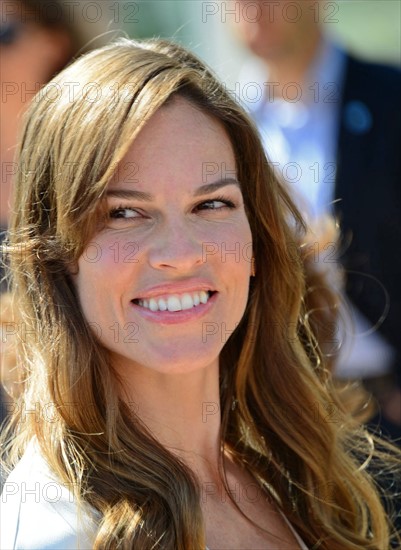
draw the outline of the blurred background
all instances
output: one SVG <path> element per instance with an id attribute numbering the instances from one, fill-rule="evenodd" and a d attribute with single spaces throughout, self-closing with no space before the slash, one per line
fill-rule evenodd
<path id="1" fill-rule="evenodd" d="M 243 9 L 239 2 L 233 2 L 193 0 L 147 0 L 132 2 L 120 0 L 121 27 L 132 37 L 146 37 L 157 36 L 174 39 L 188 47 L 209 64 L 229 86 L 234 83 L 245 60 L 250 54 L 241 46 L 230 31 L 230 26 L 240 15 L 239 10 Z M 326 7 L 320 6 L 319 18 L 325 30 L 334 40 L 362 58 L 374 61 L 380 61 L 401 66 L 401 2 L 397 0 L 339 0 L 335 2 L 326 1 Z M 247 14 L 250 19 L 257 17 L 256 2 L 248 2 Z"/>

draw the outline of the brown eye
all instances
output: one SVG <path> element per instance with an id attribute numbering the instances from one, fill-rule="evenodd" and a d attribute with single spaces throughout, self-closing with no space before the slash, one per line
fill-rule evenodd
<path id="1" fill-rule="evenodd" d="M 109 218 L 116 219 L 132 219 L 138 217 L 140 217 L 140 214 L 134 209 L 127 207 L 119 207 L 117 208 L 113 208 L 109 213 Z"/>
<path id="2" fill-rule="evenodd" d="M 196 209 L 199 210 L 221 210 L 227 208 L 231 208 L 229 209 L 235 208 L 235 204 L 230 201 L 226 199 L 224 199 L 217 198 L 211 200 L 205 201 L 197 205 Z"/>

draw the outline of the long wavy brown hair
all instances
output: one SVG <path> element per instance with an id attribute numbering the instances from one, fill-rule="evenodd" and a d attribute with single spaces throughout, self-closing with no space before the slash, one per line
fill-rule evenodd
<path id="1" fill-rule="evenodd" d="M 274 176 L 252 122 L 211 73 L 197 58 L 176 44 L 158 40 L 139 42 L 123 39 L 82 57 L 46 86 L 34 100 L 27 115 L 19 153 L 19 169 L 15 184 L 15 199 L 8 248 L 15 304 L 25 336 L 20 343 L 19 362 L 22 366 L 22 399 L 25 409 L 46 408 L 52 403 L 52 422 L 43 414 L 22 416 L 23 407 L 17 407 L 11 424 L 16 434 L 5 454 L 11 468 L 34 436 L 53 472 L 74 491 L 76 498 L 98 510 L 98 530 L 93 548 L 200 550 L 206 546 L 198 483 L 190 469 L 153 438 L 120 397 L 107 351 L 101 347 L 83 315 L 69 273 L 97 228 L 106 186 L 141 128 L 160 107 L 178 94 L 223 125 L 231 141 L 253 238 L 257 273 L 251 282 L 248 305 L 242 321 L 225 345 L 220 356 L 221 402 L 221 453 L 228 451 L 237 463 L 246 467 L 266 494 L 270 494 L 309 547 L 327 550 L 365 549 L 385 550 L 391 537 L 391 526 L 372 472 L 389 476 L 397 460 L 396 451 L 375 442 L 342 408 L 305 315 L 305 273 L 298 246 L 302 221 L 285 189 Z"/>

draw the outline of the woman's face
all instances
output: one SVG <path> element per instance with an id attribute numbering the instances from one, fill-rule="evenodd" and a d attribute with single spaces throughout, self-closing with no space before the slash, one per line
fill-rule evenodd
<path id="1" fill-rule="evenodd" d="M 114 366 L 125 369 L 144 367 L 165 373 L 183 373 L 217 363 L 220 351 L 242 317 L 247 303 L 252 253 L 252 237 L 236 172 L 234 154 L 228 137 L 220 124 L 180 97 L 157 112 L 140 132 L 107 189 L 107 224 L 93 237 L 78 262 L 78 272 L 74 277 L 83 312 L 104 346 L 110 350 Z"/>

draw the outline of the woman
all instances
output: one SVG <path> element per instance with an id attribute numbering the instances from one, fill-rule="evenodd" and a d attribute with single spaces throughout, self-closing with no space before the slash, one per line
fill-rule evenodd
<path id="1" fill-rule="evenodd" d="M 341 409 L 307 323 L 303 303 L 305 288 L 301 260 L 294 244 L 300 219 L 286 193 L 273 176 L 253 125 L 201 62 L 179 46 L 161 41 L 139 43 L 123 40 L 80 58 L 47 86 L 30 108 L 21 144 L 15 206 L 8 247 L 14 292 L 22 319 L 23 394 L 13 418 L 19 433 L 8 451 L 7 461 L 14 469 L 4 486 L 3 546 L 17 548 L 121 548 L 188 550 L 227 548 L 386 548 L 391 537 L 387 519 L 367 466 L 374 464 L 383 471 L 386 463 L 354 422 Z M 33 485 L 37 490 L 32 503 L 26 490 Z"/>

